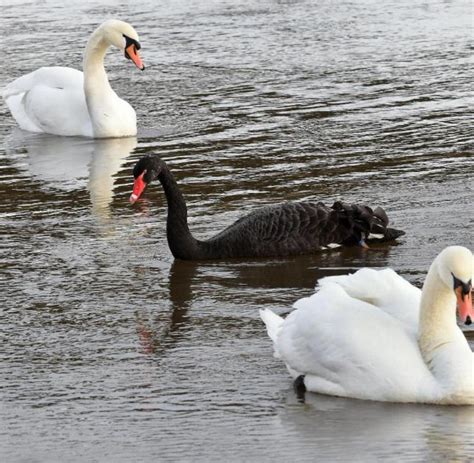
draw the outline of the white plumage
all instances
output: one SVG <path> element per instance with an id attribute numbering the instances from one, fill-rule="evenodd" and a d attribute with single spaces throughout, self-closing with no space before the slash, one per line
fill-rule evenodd
<path id="1" fill-rule="evenodd" d="M 76 135 L 93 137 L 93 129 L 86 102 L 83 86 L 83 73 L 75 69 L 64 67 L 44 67 L 21 77 L 9 84 L 2 94 L 10 111 L 20 127 L 24 130 L 40 133 L 46 133 L 65 136 L 72 136 Z"/>
<path id="2" fill-rule="evenodd" d="M 426 279 L 423 293 L 390 269 L 380 271 L 364 268 L 352 275 L 327 277 L 321 280 L 319 291 L 310 297 L 298 300 L 285 320 L 268 310 L 261 311 L 261 316 L 274 343 L 275 356 L 282 359 L 293 377 L 304 375 L 304 384 L 309 391 L 332 395 L 379 401 L 474 404 L 474 356 L 462 332 L 456 325 L 456 300 L 451 272 L 467 283 L 472 277 L 472 253 L 463 247 L 449 247 L 434 260 Z"/>
<path id="3" fill-rule="evenodd" d="M 138 43 L 138 35 L 128 23 L 110 19 L 97 28 L 89 39 L 84 56 L 84 73 L 68 67 L 44 67 L 20 77 L 6 86 L 2 92 L 2 96 L 19 126 L 27 131 L 65 136 L 82 136 L 98 138 L 132 136 L 136 135 L 136 114 L 130 104 L 118 97 L 110 86 L 104 67 L 104 57 L 109 46 L 113 45 L 124 50 L 127 44 L 125 35 Z M 136 53 L 133 57 L 137 65 L 144 66 Z"/>

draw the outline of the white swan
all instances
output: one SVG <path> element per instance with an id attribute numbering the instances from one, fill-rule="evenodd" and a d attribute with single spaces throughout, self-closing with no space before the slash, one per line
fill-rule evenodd
<path id="1" fill-rule="evenodd" d="M 138 52 L 140 48 L 138 36 L 132 26 L 120 20 L 108 20 L 98 27 L 92 34 L 86 46 L 83 63 L 83 72 L 68 67 L 44 67 L 23 76 L 7 85 L 2 94 L 14 118 L 23 130 L 65 136 L 82 136 L 99 138 L 133 136 L 137 133 L 135 112 L 129 103 L 119 98 L 110 85 L 104 67 L 104 58 L 108 47 L 112 45 L 124 51 L 126 57 L 132 60 L 139 69 L 143 70 L 144 66 Z"/>
<path id="2" fill-rule="evenodd" d="M 378 401 L 435 403 L 440 404 L 474 404 L 474 355 L 456 321 L 456 298 L 461 320 L 469 325 L 474 319 L 471 294 L 473 271 L 473 255 L 466 247 L 452 246 L 442 251 L 431 265 L 422 290 L 417 289 L 389 268 L 381 271 L 365 268 L 352 275 L 328 277 L 320 280 L 320 290 L 312 296 L 295 302 L 295 309 L 285 320 L 267 309 L 259 312 L 274 343 L 275 356 L 282 359 L 299 386 L 310 391 L 331 395 Z"/>

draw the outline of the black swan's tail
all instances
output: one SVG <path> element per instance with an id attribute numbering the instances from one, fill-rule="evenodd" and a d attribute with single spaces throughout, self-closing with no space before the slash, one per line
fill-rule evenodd
<path id="1" fill-rule="evenodd" d="M 374 222 L 370 232 L 372 236 L 368 235 L 368 242 L 380 242 L 391 241 L 395 240 L 401 236 L 405 235 L 405 231 L 392 228 L 388 227 L 389 220 L 386 213 L 384 209 L 378 206 L 373 212 Z"/>
<path id="2" fill-rule="evenodd" d="M 349 204 L 338 201 L 332 205 L 332 209 L 342 214 L 346 223 L 350 228 L 351 232 L 349 238 L 345 240 L 343 244 L 348 245 L 365 245 L 365 243 L 383 242 L 392 241 L 405 234 L 404 231 L 388 227 L 389 219 L 384 209 L 380 207 L 375 208 L 374 210 L 367 206 L 354 204 Z"/>

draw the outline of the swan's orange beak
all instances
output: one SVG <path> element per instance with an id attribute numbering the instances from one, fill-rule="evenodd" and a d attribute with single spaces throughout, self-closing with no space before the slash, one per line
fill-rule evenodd
<path id="1" fill-rule="evenodd" d="M 132 44 L 128 46 L 125 50 L 125 56 L 133 61 L 137 68 L 143 71 L 145 69 L 145 65 L 144 65 L 142 60 L 136 47 L 133 43 Z"/>
<path id="2" fill-rule="evenodd" d="M 134 182 L 132 193 L 129 199 L 130 203 L 133 204 L 136 202 L 143 192 L 146 187 L 147 183 L 143 180 L 143 178 L 146 172 L 146 170 L 136 178 Z"/>
<path id="3" fill-rule="evenodd" d="M 474 322 L 474 310 L 472 304 L 472 298 L 471 287 L 469 287 L 469 290 L 466 294 L 462 287 L 456 287 L 455 291 L 457 299 L 458 310 L 461 321 L 467 325 L 469 325 Z"/>

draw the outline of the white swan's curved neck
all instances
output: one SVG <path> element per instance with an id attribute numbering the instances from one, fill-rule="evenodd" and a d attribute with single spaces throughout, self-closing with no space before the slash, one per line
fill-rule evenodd
<path id="1" fill-rule="evenodd" d="M 440 276 L 440 268 L 446 270 L 446 266 L 443 261 L 443 253 L 431 265 L 423 287 L 420 308 L 418 339 L 419 347 L 425 363 L 439 387 L 439 393 L 441 397 L 445 397 L 454 403 L 458 400 L 474 403 L 473 375 L 474 361 L 474 356 L 464 335 L 456 323 L 456 299 L 453 280 L 453 287 L 449 287 Z"/>
<path id="2" fill-rule="evenodd" d="M 421 301 L 418 340 L 421 353 L 427 366 L 440 384 L 454 394 L 458 393 L 462 395 L 469 391 L 472 395 L 472 380 L 473 356 L 468 343 L 456 322 L 456 299 L 454 291 L 445 285 L 439 276 L 435 261 L 431 267 L 424 284 Z"/>
<path id="3" fill-rule="evenodd" d="M 454 291 L 447 288 L 439 276 L 435 264 L 432 264 L 423 286 L 420 309 L 419 331 L 418 335 L 419 339 L 420 348 L 425 360 L 431 360 L 434 353 L 438 348 L 457 339 L 458 329 L 456 322 L 456 300 Z"/>
<path id="4" fill-rule="evenodd" d="M 111 89 L 104 66 L 104 58 L 108 48 L 109 44 L 104 38 L 100 29 L 92 34 L 87 44 L 85 51 L 83 63 L 84 79 L 84 90 L 86 95 L 86 99 L 92 94 L 96 94 L 100 95 L 100 93 Z"/>

